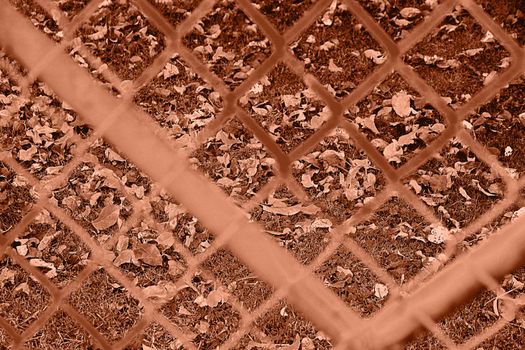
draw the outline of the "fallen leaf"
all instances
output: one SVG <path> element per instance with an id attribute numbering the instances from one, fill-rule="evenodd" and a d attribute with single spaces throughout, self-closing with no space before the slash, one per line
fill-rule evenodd
<path id="1" fill-rule="evenodd" d="M 284 346 L 279 349 L 281 350 L 299 350 L 301 346 L 301 339 L 297 333 L 294 340 L 294 342 L 290 345 Z"/>
<path id="2" fill-rule="evenodd" d="M 403 90 L 399 92 L 398 92 L 392 96 L 392 101 L 391 99 L 392 106 L 395 112 L 401 117 L 406 117 L 410 114 L 411 110 L 410 105 L 410 96 Z"/>
<path id="3" fill-rule="evenodd" d="M 336 45 L 331 41 L 327 41 L 320 45 L 319 49 L 323 51 L 327 51 L 335 47 Z"/>
<path id="4" fill-rule="evenodd" d="M 108 32 L 107 26 L 95 26 L 94 29 L 96 30 L 98 30 L 94 33 L 86 36 L 90 39 L 93 40 L 99 40 L 105 37 L 105 36 Z"/>
<path id="5" fill-rule="evenodd" d="M 442 226 L 436 226 L 438 227 L 434 227 L 431 229 L 431 233 L 427 236 L 428 241 L 435 244 L 440 244 L 444 242 L 448 239 L 450 234 L 446 228 Z"/>
<path id="6" fill-rule="evenodd" d="M 304 350 L 315 350 L 315 345 L 312 339 L 307 337 L 306 337 L 301 340 L 301 348 Z"/>
<path id="7" fill-rule="evenodd" d="M 37 153 L 37 148 L 33 145 L 32 144 L 30 148 L 26 150 L 22 149 L 18 152 L 18 158 L 22 161 L 27 161 L 31 160 L 33 156 Z"/>
<path id="8" fill-rule="evenodd" d="M 31 291 L 29 285 L 25 282 L 21 283 L 14 289 L 15 294 L 20 291 L 26 294 L 26 295 L 30 295 Z"/>
<path id="9" fill-rule="evenodd" d="M 176 285 L 174 283 L 162 281 L 158 285 L 154 285 L 146 287 L 142 291 L 147 298 L 157 303 L 163 304 L 171 300 L 178 290 Z"/>
<path id="10" fill-rule="evenodd" d="M 299 97 L 292 95 L 282 95 L 281 98 L 285 105 L 285 107 L 295 106 L 299 105 L 299 104 L 301 100 Z"/>
<path id="11" fill-rule="evenodd" d="M 380 52 L 372 49 L 367 49 L 369 50 L 365 50 L 364 53 L 365 57 L 366 57 L 372 60 L 374 63 L 379 65 L 385 62 L 386 61 L 386 57 Z"/>
<path id="12" fill-rule="evenodd" d="M 385 298 L 388 294 L 389 293 L 388 288 L 386 285 L 378 283 L 377 282 L 374 286 L 374 295 L 381 300 Z"/>
<path id="13" fill-rule="evenodd" d="M 311 175 L 307 174 L 302 174 L 301 179 L 301 184 L 306 188 L 316 187 L 312 180 Z"/>
<path id="14" fill-rule="evenodd" d="M 162 266 L 162 257 L 159 250 L 155 244 L 147 243 L 142 243 L 144 244 L 139 244 L 135 247 L 134 247 L 133 251 L 137 259 L 148 265 L 153 266 Z"/>
<path id="15" fill-rule="evenodd" d="M 397 26 L 402 28 L 405 27 L 409 26 L 411 23 L 411 22 L 405 19 L 395 19 L 394 22 Z"/>
<path id="16" fill-rule="evenodd" d="M 329 8 L 323 15 L 322 20 L 323 24 L 328 26 L 332 25 L 333 21 L 333 19 L 332 18 L 337 6 L 337 0 L 333 0 Z"/>
<path id="17" fill-rule="evenodd" d="M 414 179 L 412 179 L 409 181 L 409 185 L 413 188 L 417 195 L 418 194 L 421 192 L 422 188 Z"/>
<path id="18" fill-rule="evenodd" d="M 487 31 L 483 38 L 482 37 L 481 42 L 485 43 L 489 43 L 494 42 L 494 35 L 489 31 Z"/>
<path id="19" fill-rule="evenodd" d="M 8 269 L 8 268 L 5 267 L 0 270 L 0 287 L 2 287 L 3 288 L 5 284 L 10 283 L 14 283 L 15 273 L 14 271 Z"/>
<path id="20" fill-rule="evenodd" d="M 221 303 L 225 302 L 228 298 L 228 293 L 221 287 L 218 288 L 210 292 L 206 299 L 206 301 L 207 305 L 211 307 L 215 307 Z"/>
<path id="21" fill-rule="evenodd" d="M 98 217 L 92 223 L 93 227 L 98 231 L 104 230 L 116 224 L 119 216 L 119 207 L 115 205 L 108 205 L 102 209 Z"/>
<path id="22" fill-rule="evenodd" d="M 264 211 L 274 214 L 282 215 L 287 216 L 291 216 L 302 212 L 306 214 L 313 215 L 317 214 L 320 210 L 320 208 L 312 204 L 305 207 L 304 208 L 301 204 L 297 204 L 292 206 L 286 207 L 274 207 L 262 205 Z"/>
<path id="23" fill-rule="evenodd" d="M 389 162 L 391 161 L 400 162 L 400 160 L 399 156 L 403 155 L 403 150 L 400 146 L 397 140 L 393 140 L 393 142 L 386 146 L 383 151 L 384 156 L 386 157 Z"/>
<path id="24" fill-rule="evenodd" d="M 497 75 L 497 73 L 496 71 L 492 71 L 484 78 L 483 83 L 484 86 L 488 85 Z"/>
<path id="25" fill-rule="evenodd" d="M 167 63 L 162 72 L 162 75 L 165 80 L 171 78 L 171 77 L 179 74 L 180 73 L 178 67 L 175 65 L 171 63 Z"/>
<path id="26" fill-rule="evenodd" d="M 375 117 L 376 116 L 372 115 L 367 118 L 363 118 L 359 117 L 356 118 L 356 122 L 363 127 L 368 129 L 376 134 L 378 134 L 380 133 L 375 124 Z"/>
<path id="27" fill-rule="evenodd" d="M 252 105 L 252 110 L 258 115 L 262 116 L 266 116 L 268 114 L 268 110 L 264 108 L 253 106 Z"/>
<path id="28" fill-rule="evenodd" d="M 30 265 L 33 266 L 42 268 L 49 269 L 45 274 L 48 278 L 53 278 L 57 276 L 56 267 L 51 263 L 46 262 L 43 260 L 38 258 L 34 258 L 29 261 Z"/>
<path id="29" fill-rule="evenodd" d="M 462 196 L 467 200 L 471 200 L 472 199 L 467 193 L 463 187 L 459 187 L 459 192 L 461 195 Z"/>
<path id="30" fill-rule="evenodd" d="M 484 194 L 489 197 L 496 197 L 497 195 L 497 194 L 489 192 L 482 187 L 481 186 L 479 183 L 479 182 L 476 181 L 477 188 Z"/>
<path id="31" fill-rule="evenodd" d="M 113 260 L 113 264 L 118 267 L 126 263 L 132 263 L 136 265 L 138 262 L 133 251 L 129 249 L 124 249 L 126 250 L 121 251 L 117 257 Z"/>
<path id="32" fill-rule="evenodd" d="M 199 333 L 203 334 L 207 332 L 208 332 L 210 325 L 208 322 L 204 321 L 200 321 L 198 325 L 195 327 Z"/>
<path id="33" fill-rule="evenodd" d="M 405 7 L 407 8 L 403 8 L 400 12 L 401 16 L 405 18 L 411 18 L 416 16 L 420 14 L 421 12 L 419 9 L 411 7 Z"/>
<path id="34" fill-rule="evenodd" d="M 333 72 L 339 73 L 337 72 L 343 72 L 343 69 L 335 64 L 333 60 L 334 59 L 329 59 L 328 71 Z"/>
<path id="35" fill-rule="evenodd" d="M 311 223 L 311 227 L 315 229 L 318 228 L 330 228 L 334 225 L 332 223 L 329 219 L 323 218 L 316 218 L 312 224 Z"/>
<path id="36" fill-rule="evenodd" d="M 172 246 L 175 242 L 175 238 L 173 236 L 172 232 L 171 232 L 167 230 L 163 230 L 156 239 L 157 243 L 159 244 L 166 249 L 167 249 Z"/>

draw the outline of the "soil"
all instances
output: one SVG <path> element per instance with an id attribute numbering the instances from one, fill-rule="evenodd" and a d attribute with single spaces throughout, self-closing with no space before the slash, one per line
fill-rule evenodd
<path id="1" fill-rule="evenodd" d="M 35 181 L 0 160 L 0 236 L 7 237 L 39 200 L 33 183 L 54 180 L 75 157 L 75 149 L 88 140 L 88 153 L 52 190 L 50 199 L 115 257 L 113 263 L 135 286 L 147 290 L 163 316 L 184 332 L 197 349 L 217 349 L 235 334 L 239 340 L 233 349 L 280 349 L 308 350 L 333 348 L 332 341 L 283 299 L 263 311 L 251 326 L 241 329 L 243 312 L 255 313 L 275 291 L 228 251 L 214 247 L 214 237 L 193 215 L 134 165 L 114 146 L 93 138 L 93 131 L 40 80 L 25 88 L 20 79 L 28 71 L 0 51 L 0 96 L 0 150 L 20 164 Z M 237 116 L 227 116 L 219 127 L 209 130 L 221 117 L 223 98 L 178 55 L 174 53 L 159 72 L 136 91 L 132 99 L 176 142 L 186 146 L 192 166 L 213 181 L 240 206 L 246 204 L 277 174 L 276 157 Z M 307 266 L 334 240 L 334 229 L 387 187 L 385 176 L 339 127 L 291 164 L 289 173 L 308 197 L 303 203 L 283 184 L 269 193 L 247 213 L 278 244 Z M 39 318 L 53 300 L 48 290 L 12 259 L 14 255 L 36 267 L 58 288 L 69 288 L 92 260 L 92 252 L 71 227 L 43 209 L 11 243 L 10 255 L 0 255 L 0 316 L 8 326 L 0 329 L 0 349 L 12 349 L 13 331 L 21 333 Z M 458 7 L 402 58 L 456 110 L 510 65 L 510 53 L 462 8 Z M 167 46 L 168 38 L 131 2 L 124 0 L 104 1 L 79 28 L 66 52 L 116 95 L 121 94 L 102 75 L 108 67 L 121 80 L 136 80 Z M 435 156 L 401 181 L 416 194 L 454 235 L 504 199 L 506 187 L 502 179 L 468 147 L 454 138 Z M 344 114 L 395 167 L 401 167 L 442 133 L 447 121 L 397 73 L 391 73 Z M 386 59 L 386 52 L 344 4 L 334 1 L 290 46 L 291 51 L 338 100 L 347 96 Z M 402 198 L 392 197 L 348 233 L 401 287 L 422 271 L 445 249 L 430 225 Z M 183 44 L 232 89 L 238 87 L 273 52 L 272 44 L 259 27 L 232 1 L 221 0 L 183 37 Z M 273 138 L 284 154 L 294 150 L 326 123 L 330 111 L 292 70 L 280 63 L 240 98 L 238 106 Z M 112 343 L 130 338 L 124 349 L 184 349 L 181 342 L 155 321 L 136 334 L 127 334 L 143 316 L 143 305 L 102 267 L 86 275 L 66 301 Z M 525 171 L 525 135 L 524 78 L 519 76 L 487 103 L 475 109 L 462 124 L 468 133 L 495 155 L 513 178 L 522 178 Z M 323 262 L 310 268 L 320 281 L 363 318 L 371 318 L 391 300 L 387 285 L 342 245 Z M 503 318 L 500 296 L 486 289 L 437 323 L 456 344 L 462 344 Z M 440 1 L 423 0 L 358 1 L 396 42 L 403 41 Z M 30 349 L 94 349 L 100 347 L 75 319 L 60 307 L 23 345 Z M 498 2 L 476 0 L 518 44 L 525 44 L 525 3 L 521 0 Z M 290 29 L 315 2 L 308 0 L 252 0 L 254 4 L 282 34 Z M 525 347 L 525 310 L 520 309 L 516 318 L 475 348 L 504 350 Z M 525 210 L 525 193 L 523 189 L 520 198 L 490 223 L 461 242 L 459 253 L 464 255 Z M 59 43 L 63 37 L 57 18 L 31 0 L 10 0 L 38 29 Z M 199 1 L 149 1 L 170 24 L 177 27 L 198 5 Z M 498 282 L 505 294 L 516 298 L 524 293 L 525 270 L 519 269 Z M 85 8 L 88 0 L 53 0 L 49 3 L 71 21 Z M 414 336 L 405 349 L 444 349 L 444 345 L 427 331 Z M 81 44 L 101 61 L 94 63 L 82 55 Z M 409 110 L 405 116 L 396 102 L 406 96 Z M 194 258 L 198 259 L 209 252 L 195 270 L 188 270 Z M 178 290 L 165 299 L 154 288 L 169 290 Z M 207 133 L 200 143 L 196 142 L 204 129 Z"/>

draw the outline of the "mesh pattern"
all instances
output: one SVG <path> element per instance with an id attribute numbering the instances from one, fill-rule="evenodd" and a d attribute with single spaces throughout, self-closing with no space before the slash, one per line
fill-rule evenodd
<path id="1" fill-rule="evenodd" d="M 94 128 L 94 133 L 84 139 L 75 135 L 76 147 L 69 163 L 55 176 L 42 181 L 22 166 L 7 152 L 1 153 L 1 160 L 33 185 L 38 198 L 32 209 L 0 238 L 0 250 L 39 282 L 50 296 L 47 308 L 21 332 L 1 317 L 0 323 L 17 349 L 37 333 L 59 309 L 76 321 L 103 348 L 125 348 L 154 321 L 162 326 L 187 349 L 198 349 L 192 337 L 160 311 L 162 306 L 148 298 L 147 290 L 136 286 L 115 264 L 108 248 L 120 237 L 114 233 L 104 245 L 96 241 L 89 232 L 51 199 L 53 191 L 63 185 L 79 165 L 90 162 L 99 170 L 105 166 L 87 152 L 94 141 L 102 136 L 188 209 L 216 238 L 203 253 L 195 255 L 182 243 L 174 241 L 175 248 L 187 263 L 187 268 L 167 293 L 174 299 L 204 262 L 224 247 L 230 251 L 265 281 L 275 287 L 272 296 L 255 309 L 249 310 L 233 296 L 228 296 L 229 302 L 239 317 L 239 327 L 220 346 L 225 349 L 235 347 L 241 338 L 254 329 L 254 322 L 285 298 L 332 339 L 337 349 L 386 348 L 400 344 L 422 327 L 428 329 L 447 348 L 456 348 L 454 341 L 435 323 L 456 305 L 467 301 L 475 291 L 485 288 L 502 294 L 498 280 L 523 264 L 523 236 L 519 229 L 525 218 L 517 219 L 465 256 L 455 257 L 458 243 L 488 224 L 515 202 L 525 182 L 509 173 L 503 164 L 468 132 L 463 121 L 478 107 L 488 101 L 515 78 L 523 74 L 524 50 L 473 1 L 443 1 L 403 39 L 395 42 L 358 2 L 350 0 L 342 2 L 380 45 L 386 60 L 343 98 L 336 98 L 288 47 L 332 5 L 330 1 L 317 1 L 283 34 L 249 0 L 236 0 L 235 4 L 271 41 L 272 53 L 239 84 L 230 84 L 208 68 L 184 43 L 184 38 L 213 8 L 215 1 L 203 1 L 175 27 L 147 0 L 136 0 L 131 3 L 166 37 L 165 46 L 143 72 L 125 81 L 109 69 L 99 69 L 104 79 L 119 93 L 118 97 L 97 83 L 64 53 L 75 33 L 97 10 L 102 1 L 92 0 L 72 19 L 66 17 L 51 3 L 39 0 L 38 4 L 55 19 L 64 36 L 58 46 L 33 27 L 5 1 L 0 10 L 0 42 L 3 48 L 28 70 L 28 74 L 20 76 L 6 58 L 0 67 L 20 81 L 25 95 L 36 77 L 44 82 Z M 394 196 L 404 199 L 429 223 L 444 229 L 435 213 L 405 185 L 405 180 L 445 147 L 452 138 L 457 138 L 502 179 L 506 189 L 503 200 L 449 238 L 444 251 L 430 266 L 401 287 L 386 270 L 348 235 L 358 224 L 367 221 L 373 212 Z M 257 137 L 275 160 L 276 177 L 266 184 L 248 201 L 238 206 L 209 180 L 191 168 L 185 149 L 134 105 L 133 96 L 160 73 L 174 54 L 178 55 L 221 96 L 224 104 L 222 112 L 193 139 L 190 148 L 196 148 L 232 119 L 238 120 Z M 291 173 L 292 164 L 313 149 L 337 128 L 342 129 L 385 176 L 386 187 L 331 232 L 331 241 L 313 261 L 304 266 L 268 238 L 262 227 L 249 221 L 245 216 L 280 185 L 285 184 L 296 197 L 306 203 L 308 195 Z M 479 25 L 492 33 L 511 55 L 511 65 L 458 108 L 452 109 L 434 89 L 403 61 L 402 57 L 428 35 L 457 5 L 463 6 Z M 400 75 L 443 116 L 446 127 L 433 142 L 396 169 L 357 127 L 342 115 L 365 98 L 391 71 Z M 238 102 L 279 63 L 301 78 L 329 110 L 329 117 L 314 133 L 287 154 Z M 44 209 L 66 225 L 91 253 L 90 262 L 64 288 L 58 288 L 49 278 L 10 247 Z M 315 277 L 314 272 L 342 245 L 388 287 L 391 297 L 386 305 L 372 317 L 366 320 L 350 309 Z M 97 328 L 71 305 L 73 296 L 100 267 L 141 305 L 141 316 L 118 341 Z M 144 202 L 118 182 L 115 186 L 134 209 L 118 231 L 126 232 L 142 219 L 161 232 L 165 229 L 153 219 Z M 511 314 L 463 344 L 461 348 L 473 348 L 496 333 L 515 317 L 524 297 L 502 296 Z M 101 66 L 94 53 L 82 46 L 80 53 L 95 69 Z M 208 273 L 204 274 L 218 286 L 224 285 Z"/>

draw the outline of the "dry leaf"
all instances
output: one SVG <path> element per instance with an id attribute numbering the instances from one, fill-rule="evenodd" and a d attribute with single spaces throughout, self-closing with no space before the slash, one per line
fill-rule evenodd
<path id="1" fill-rule="evenodd" d="M 301 339 L 297 333 L 294 340 L 294 342 L 290 345 L 288 345 L 280 348 L 280 350 L 299 350 L 301 346 Z"/>
<path id="2" fill-rule="evenodd" d="M 25 282 L 21 283 L 14 289 L 15 294 L 20 291 L 26 294 L 26 295 L 30 295 L 31 291 L 29 285 Z"/>
<path id="3" fill-rule="evenodd" d="M 110 161 L 114 161 L 125 162 L 125 159 L 124 159 L 118 154 L 108 147 L 105 151 L 105 157 Z"/>
<path id="4" fill-rule="evenodd" d="M 14 271 L 10 270 L 7 268 L 2 268 L 0 271 L 0 287 L 3 288 L 6 283 L 14 283 L 14 279 L 16 274 Z"/>
<path id="5" fill-rule="evenodd" d="M 343 72 L 343 69 L 335 64 L 333 60 L 334 59 L 329 59 L 328 71 L 333 72 L 339 73 L 337 72 Z"/>
<path id="6" fill-rule="evenodd" d="M 121 251 L 117 257 L 113 260 L 113 264 L 118 267 L 126 263 L 132 263 L 136 265 L 138 264 L 138 262 L 133 251 L 129 249 L 124 249 L 126 250 Z"/>
<path id="7" fill-rule="evenodd" d="M 385 298 L 388 294 L 389 293 L 388 288 L 386 285 L 378 283 L 377 282 L 374 286 L 374 295 L 381 300 Z"/>
<path id="8" fill-rule="evenodd" d="M 412 179 L 409 181 L 409 185 L 413 188 L 417 195 L 418 194 L 421 192 L 422 188 L 414 179 Z"/>
<path id="9" fill-rule="evenodd" d="M 411 7 L 405 7 L 407 8 L 403 8 L 400 12 L 401 16 L 405 18 L 411 18 L 416 16 L 420 14 L 421 12 L 419 9 Z"/>
<path id="10" fill-rule="evenodd" d="M 440 244 L 444 242 L 448 239 L 450 234 L 446 228 L 442 226 L 438 226 L 431 229 L 431 233 L 427 236 L 428 241 L 435 244 Z"/>
<path id="11" fill-rule="evenodd" d="M 369 50 L 365 50 L 364 53 L 365 57 L 366 57 L 372 60 L 374 63 L 379 65 L 385 62 L 386 61 L 386 57 L 380 52 L 372 49 L 367 49 Z"/>
<path id="12" fill-rule="evenodd" d="M 299 104 L 301 100 L 300 98 L 293 95 L 282 95 L 281 98 L 285 105 L 285 107 L 295 106 L 299 105 Z"/>
<path id="13" fill-rule="evenodd" d="M 119 207 L 115 205 L 109 205 L 102 209 L 98 217 L 92 223 L 93 227 L 98 231 L 104 230 L 116 224 L 119 216 Z"/>
<path id="14" fill-rule="evenodd" d="M 166 230 L 163 230 L 156 239 L 157 243 L 161 245 L 164 249 L 168 249 L 170 247 L 175 243 L 175 239 L 170 231 Z"/>
<path id="15" fill-rule="evenodd" d="M 398 142 L 394 139 L 393 142 L 385 147 L 383 151 L 384 156 L 386 157 L 388 161 L 393 161 L 400 162 L 400 160 L 399 156 L 403 155 L 403 150 L 400 146 Z"/>
<path id="16" fill-rule="evenodd" d="M 471 200 L 472 199 L 467 193 L 463 187 L 459 187 L 459 192 L 461 195 L 462 196 L 467 200 Z"/>
<path id="17" fill-rule="evenodd" d="M 301 340 L 301 348 L 304 350 L 315 350 L 315 345 L 312 339 L 306 337 Z"/>
<path id="18" fill-rule="evenodd" d="M 34 258 L 29 261 L 30 265 L 37 267 L 49 269 L 45 274 L 48 278 L 53 278 L 57 276 L 57 272 L 55 266 L 51 263 L 46 262 L 42 259 Z"/>
<path id="19" fill-rule="evenodd" d="M 411 110 L 410 105 L 410 96 L 403 90 L 393 95 L 391 100 L 392 106 L 395 112 L 401 117 L 406 117 L 410 114 Z"/>
<path id="20" fill-rule="evenodd" d="M 32 144 L 30 148 L 26 150 L 22 149 L 18 152 L 18 158 L 22 161 L 27 161 L 31 160 L 33 156 L 37 153 L 37 148 L 33 145 Z"/>
<path id="21" fill-rule="evenodd" d="M 228 295 L 222 287 L 220 287 L 210 292 L 206 299 L 206 301 L 207 305 L 211 307 L 215 307 L 221 303 L 225 302 L 228 298 Z"/>
<path id="22" fill-rule="evenodd" d="M 142 261 L 142 262 L 152 266 L 162 266 L 162 257 L 159 250 L 155 244 L 147 243 L 142 244 L 138 244 L 133 250 L 137 259 Z"/>
<path id="23" fill-rule="evenodd" d="M 252 106 L 252 110 L 258 115 L 262 116 L 266 116 L 268 114 L 268 110 L 267 109 L 254 106 Z"/>
<path id="24" fill-rule="evenodd" d="M 368 129 L 376 134 L 378 134 L 380 133 L 375 124 L 375 117 L 376 116 L 372 115 L 367 118 L 363 118 L 359 117 L 356 118 L 356 122 L 363 127 Z"/>
<path id="25" fill-rule="evenodd" d="M 86 36 L 90 39 L 93 40 L 99 40 L 104 38 L 108 32 L 107 26 L 95 26 L 94 29 L 98 30 L 94 33 Z"/>
<path id="26" fill-rule="evenodd" d="M 211 34 L 207 36 L 212 39 L 217 39 L 221 33 L 220 25 L 216 24 L 212 25 L 208 30 L 208 32 Z"/>
<path id="27" fill-rule="evenodd" d="M 316 187 L 312 180 L 311 175 L 307 174 L 302 174 L 301 179 L 301 184 L 306 188 Z"/>
<path id="28" fill-rule="evenodd" d="M 172 77 L 173 76 L 177 75 L 180 73 L 178 68 L 176 65 L 169 63 L 167 63 L 162 72 L 163 77 L 164 79 L 168 79 Z"/>
<path id="29" fill-rule="evenodd" d="M 320 45 L 319 49 L 323 51 L 327 51 L 335 47 L 336 45 L 331 41 L 327 41 Z"/>
<path id="30" fill-rule="evenodd" d="M 175 284 L 171 282 L 162 281 L 158 285 L 154 285 L 147 287 L 142 290 L 145 296 L 149 299 L 153 299 L 152 301 L 162 304 L 166 303 L 166 302 L 170 301 L 177 292 L 177 288 Z"/>
<path id="31" fill-rule="evenodd" d="M 291 216 L 296 214 L 302 212 L 306 214 L 313 215 L 317 214 L 320 210 L 320 208 L 312 204 L 304 207 L 300 204 L 287 207 L 274 207 L 262 205 L 263 209 L 264 210 L 273 214 L 283 215 L 287 216 Z"/>
<path id="32" fill-rule="evenodd" d="M 497 73 L 496 71 L 492 71 L 484 78 L 483 83 L 484 86 L 487 85 L 496 77 Z"/>

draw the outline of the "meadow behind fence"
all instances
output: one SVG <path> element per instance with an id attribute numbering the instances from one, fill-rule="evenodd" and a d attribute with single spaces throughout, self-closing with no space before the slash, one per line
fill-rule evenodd
<path id="1" fill-rule="evenodd" d="M 0 348 L 207 349 L 381 349 L 401 347 L 467 349 L 525 346 L 522 273 L 525 239 L 522 231 L 525 178 L 523 140 L 525 136 L 523 19 L 523 1 L 498 5 L 518 11 L 495 15 L 473 0 L 417 1 L 405 6 L 384 1 L 178 1 L 172 0 L 92 1 L 3 0 L 0 9 L 1 146 L 0 325 Z M 462 340 L 441 322 L 469 302 L 482 290 L 489 294 L 478 307 L 491 309 L 490 321 L 464 331 L 473 336 Z M 454 36 L 461 31 L 475 35 L 481 48 L 468 48 L 469 40 Z M 454 59 L 444 59 L 450 42 L 462 52 Z M 140 32 L 122 24 L 128 17 Z M 504 145 L 485 137 L 496 133 Z M 375 15 L 395 11 L 394 19 Z M 192 107 L 193 114 L 183 115 L 177 111 Z M 518 30 L 513 35 L 499 20 Z"/>

